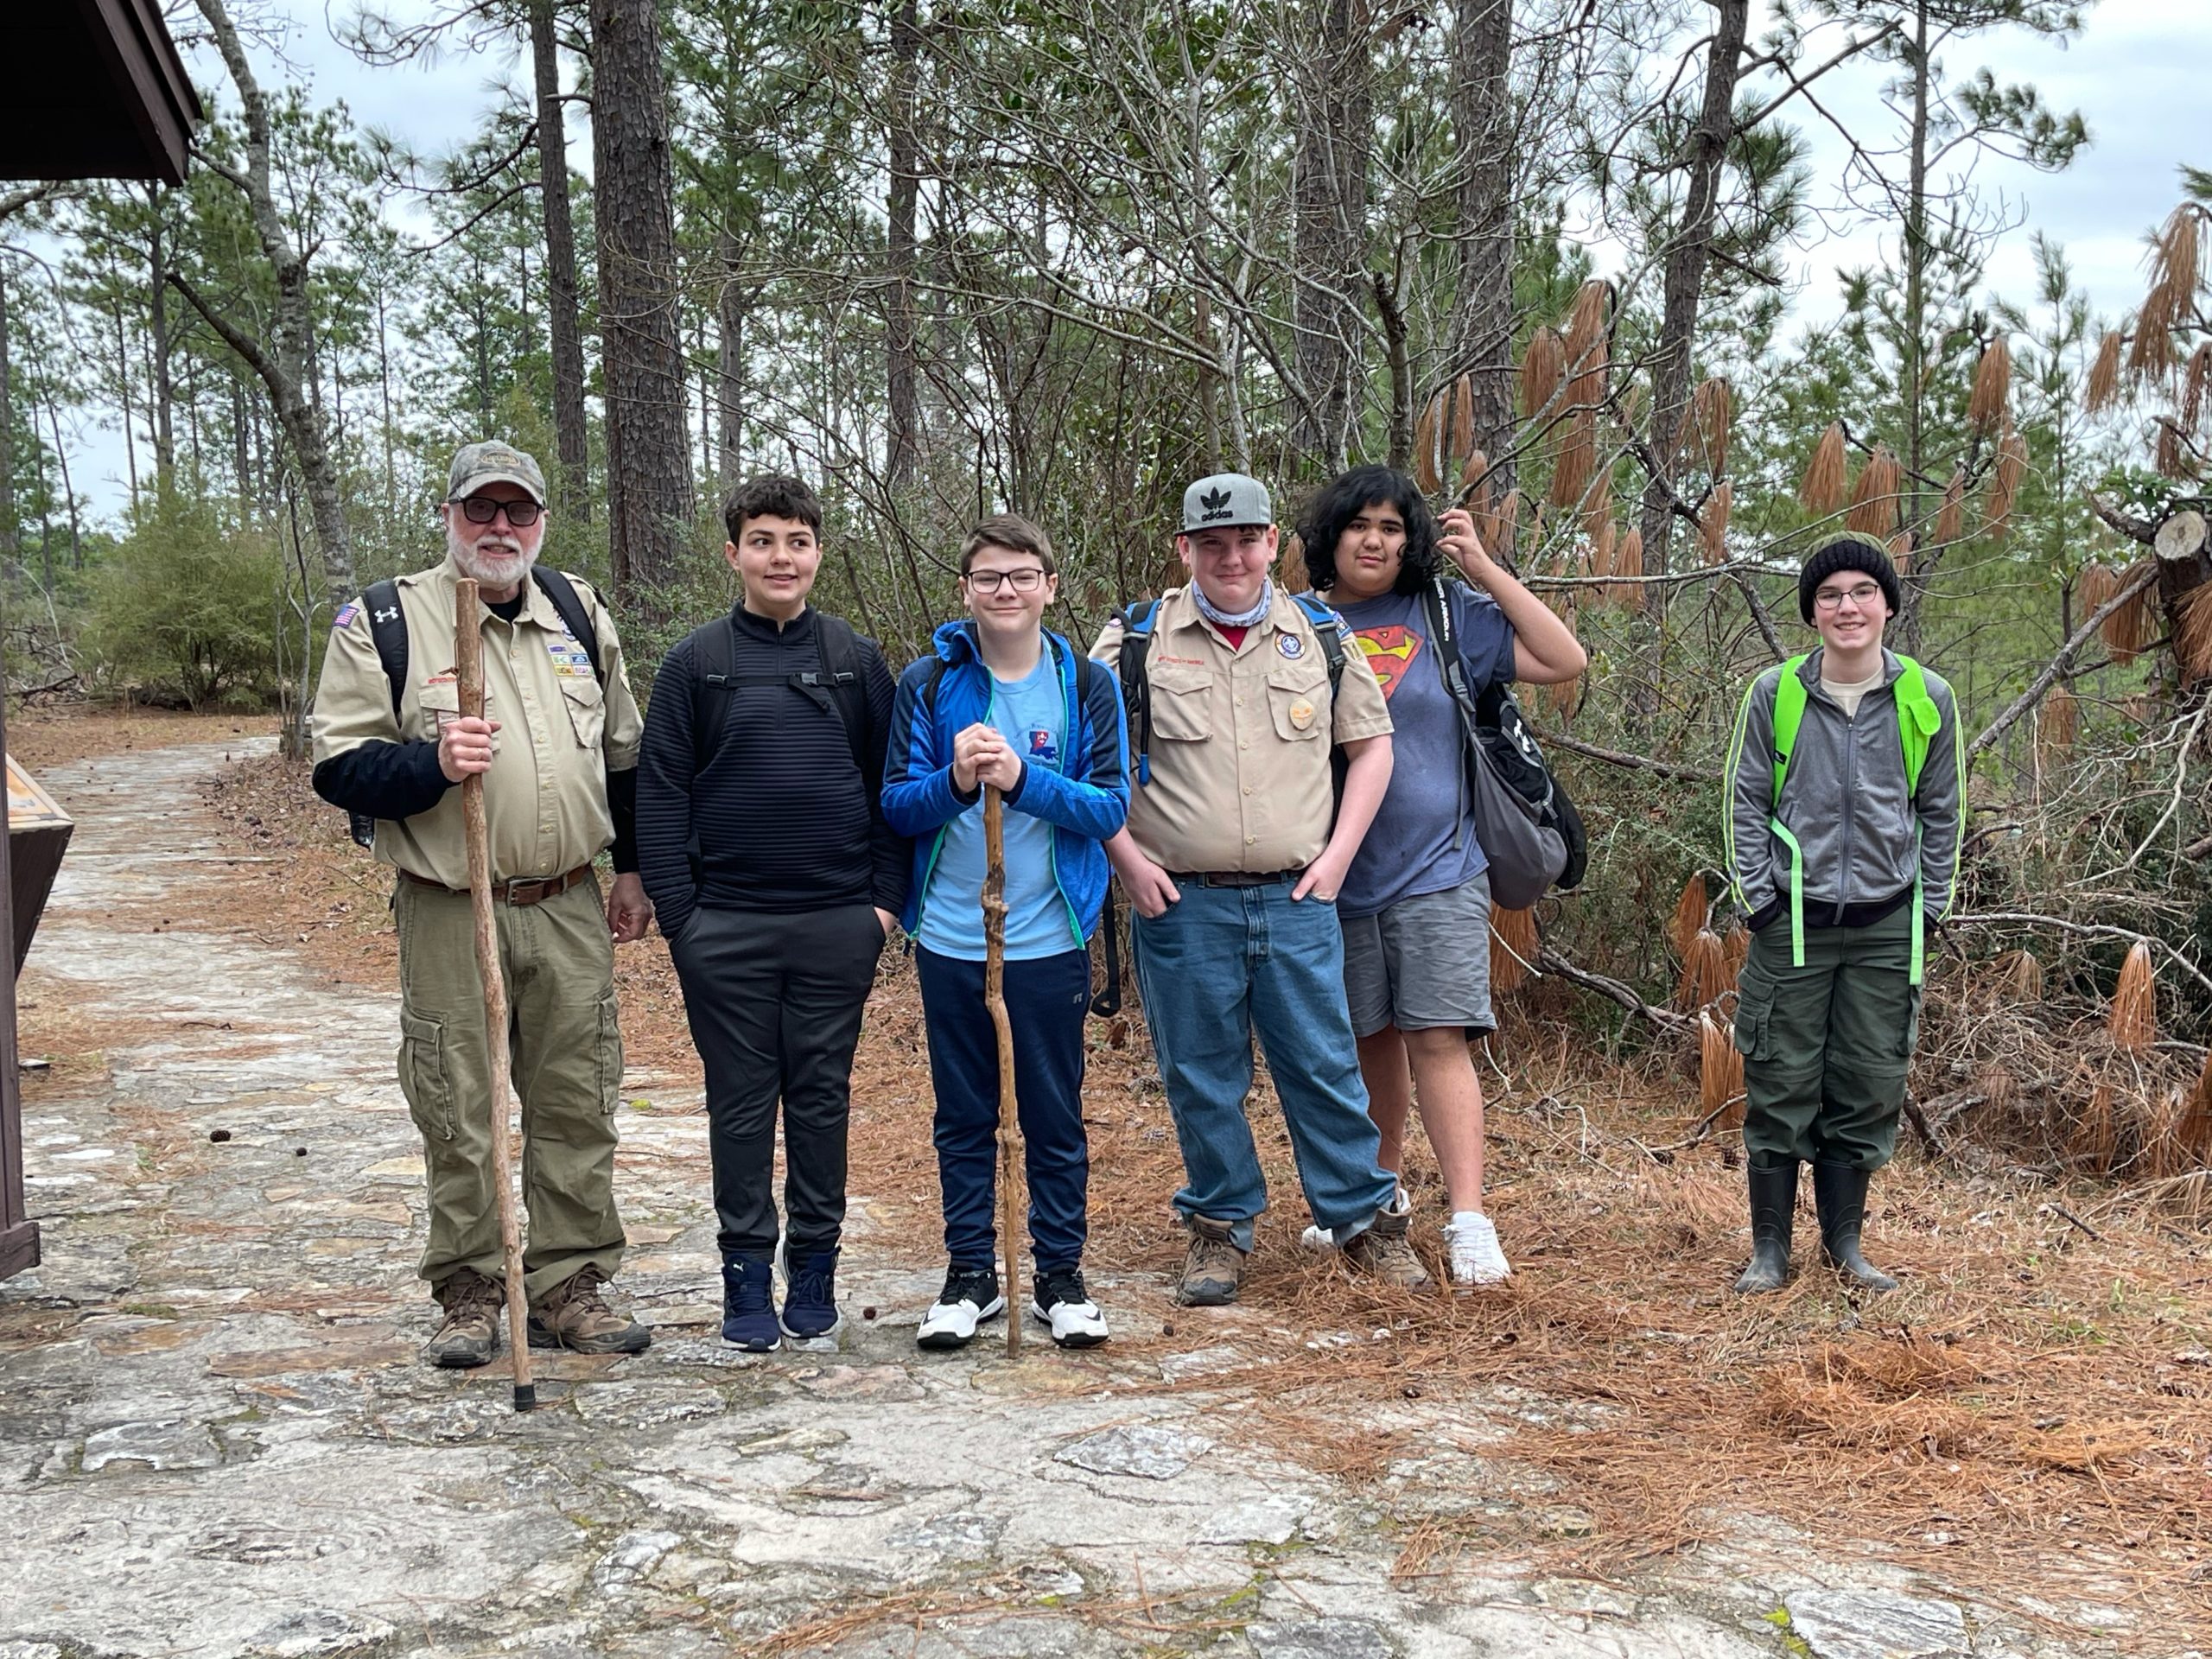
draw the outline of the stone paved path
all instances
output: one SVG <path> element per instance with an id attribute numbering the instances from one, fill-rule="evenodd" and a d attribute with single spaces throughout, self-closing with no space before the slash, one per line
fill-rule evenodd
<path id="1" fill-rule="evenodd" d="M 847 1303 L 886 1308 L 823 1351 L 740 1357 L 718 1344 L 702 1121 L 625 1111 L 621 1196 L 636 1246 L 623 1281 L 659 1338 L 639 1359 L 551 1364 L 550 1408 L 517 1418 L 499 1379 L 430 1372 L 413 1361 L 431 1312 L 411 1275 L 423 1198 L 413 1133 L 391 1075 L 395 999 L 329 984 L 284 949 L 101 914 L 207 879 L 255 880 L 255 866 L 223 861 L 194 791 L 223 756 L 205 745 L 102 758 L 45 777 L 79 823 L 24 989 L 113 1027 L 108 1075 L 93 1085 L 37 1084 L 26 1110 L 33 1211 L 44 1218 L 47 1265 L 0 1288 L 0 1659 L 105 1655 L 664 1656 L 782 1652 L 869 1656 L 1255 1655 L 1269 1659 L 1403 1659 L 1446 1655 L 1649 1656 L 2050 1654 L 2069 1651 L 1933 1587 L 1855 1561 L 1848 1573 L 1762 1527 L 1632 1586 L 1542 1578 L 1510 1558 L 1393 1585 L 1401 1521 L 1493 1501 L 1472 1459 L 1414 1464 L 1363 1497 L 1225 1433 L 1240 1402 L 1158 1391 L 1160 1367 L 1114 1354 L 920 1357 L 911 1324 L 934 1283 L 852 1255 Z"/>

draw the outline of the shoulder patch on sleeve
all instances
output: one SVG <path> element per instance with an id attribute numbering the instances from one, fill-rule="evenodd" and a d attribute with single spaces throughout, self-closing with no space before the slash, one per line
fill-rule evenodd
<path id="1" fill-rule="evenodd" d="M 351 626 L 361 614 L 360 607 L 357 603 L 350 601 L 342 606 L 333 619 L 333 630 L 342 630 Z"/>

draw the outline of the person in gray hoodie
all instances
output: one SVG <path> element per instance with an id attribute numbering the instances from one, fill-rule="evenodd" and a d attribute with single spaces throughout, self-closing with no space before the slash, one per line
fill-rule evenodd
<path id="1" fill-rule="evenodd" d="M 1963 755 L 1955 696 L 1942 678 L 1882 644 L 1903 593 L 1893 563 L 1877 543 L 1848 535 L 1822 545 L 1800 569 L 1800 613 L 1821 637 L 1820 647 L 1758 675 L 1743 699 L 1727 760 L 1727 851 L 1733 886 L 1754 938 L 1739 980 L 1733 1037 L 1745 1058 L 1745 1148 L 1754 1251 L 1735 1288 L 1745 1294 L 1777 1289 L 1787 1277 L 1799 1165 L 1809 1161 L 1826 1257 L 1859 1287 L 1885 1292 L 1897 1282 L 1866 1261 L 1859 1242 L 1870 1176 L 1892 1156 L 1910 1058 L 1917 1039 L 1926 932 L 1951 906 L 1961 838 Z"/>

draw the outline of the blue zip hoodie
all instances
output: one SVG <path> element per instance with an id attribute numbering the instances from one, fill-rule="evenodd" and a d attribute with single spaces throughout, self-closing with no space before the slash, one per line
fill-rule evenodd
<path id="1" fill-rule="evenodd" d="M 1123 826 L 1128 802 L 1126 730 L 1119 684 L 1110 671 L 1093 667 L 1087 696 L 1078 696 L 1078 657 L 1064 638 L 1046 629 L 1043 644 L 1056 664 L 1065 702 L 1067 736 L 1057 769 L 1025 761 L 1021 782 L 1004 797 L 1005 805 L 1050 824 L 1053 880 L 1086 941 L 1099 923 L 1109 870 L 1102 843 Z M 956 734 L 989 717 L 991 674 L 978 655 L 972 620 L 942 624 L 934 635 L 934 654 L 911 663 L 900 677 L 891 720 L 881 801 L 893 831 L 914 841 L 912 876 L 900 925 L 910 937 L 916 935 L 946 826 L 981 798 L 981 789 L 963 794 L 955 785 L 951 766 Z M 938 680 L 931 708 L 924 704 L 932 677 Z"/>

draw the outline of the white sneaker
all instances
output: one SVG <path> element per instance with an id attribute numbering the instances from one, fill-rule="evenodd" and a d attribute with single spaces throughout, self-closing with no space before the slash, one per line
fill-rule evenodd
<path id="1" fill-rule="evenodd" d="M 950 1350 L 966 1346 L 975 1337 L 980 1324 L 1001 1313 L 1006 1306 L 995 1269 L 965 1270 L 950 1268 L 941 1294 L 920 1323 L 916 1338 L 918 1347 L 929 1350 Z"/>
<path id="2" fill-rule="evenodd" d="M 1510 1277 L 1511 1271 L 1499 1245 L 1494 1225 L 1486 1215 L 1478 1211 L 1457 1211 L 1442 1230 L 1448 1248 L 1452 1283 L 1458 1288 L 1501 1282 Z"/>
<path id="3" fill-rule="evenodd" d="M 1300 1242 L 1301 1248 L 1318 1253 L 1325 1253 L 1334 1250 L 1337 1247 L 1332 1230 L 1318 1225 L 1309 1225 L 1302 1230 Z"/>
<path id="4" fill-rule="evenodd" d="M 1053 1342 L 1065 1348 L 1086 1348 L 1103 1344 L 1110 1334 L 1100 1308 L 1089 1298 L 1080 1270 L 1071 1268 L 1040 1275 L 1035 1290 L 1031 1310 L 1033 1315 L 1050 1326 Z"/>

